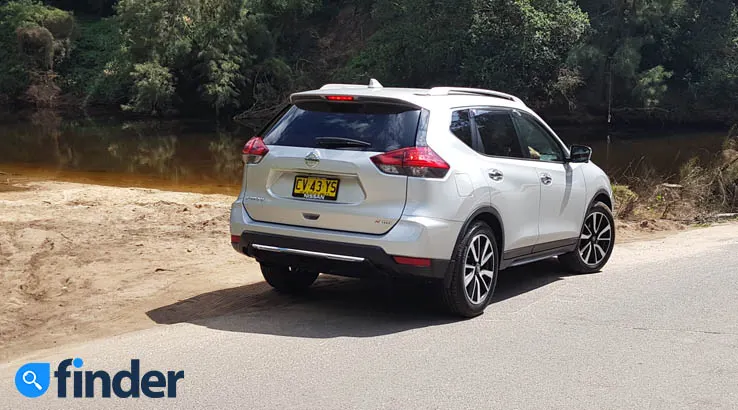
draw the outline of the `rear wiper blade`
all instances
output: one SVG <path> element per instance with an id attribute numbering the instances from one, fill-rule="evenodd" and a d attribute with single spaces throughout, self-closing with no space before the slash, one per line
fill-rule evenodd
<path id="1" fill-rule="evenodd" d="M 372 144 L 368 142 L 349 138 L 339 137 L 316 137 L 315 140 L 317 145 L 321 147 L 331 148 L 352 147 L 357 147 L 368 148 L 372 146 Z"/>

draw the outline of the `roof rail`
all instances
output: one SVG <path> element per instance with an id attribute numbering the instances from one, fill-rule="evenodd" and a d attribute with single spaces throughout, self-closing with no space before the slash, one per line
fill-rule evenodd
<path id="1" fill-rule="evenodd" d="M 522 100 L 512 95 L 496 91 L 476 88 L 452 87 L 435 87 L 429 90 L 428 95 L 435 96 L 445 96 L 453 94 L 472 94 L 500 98 L 515 102 L 522 103 Z"/>
<path id="2" fill-rule="evenodd" d="M 323 85 L 320 89 L 322 90 L 327 89 L 331 89 L 350 88 L 354 89 L 361 88 L 374 88 L 379 89 L 383 88 L 382 84 L 375 79 L 371 78 L 368 85 L 352 84 L 339 84 L 341 83 L 327 84 Z"/>

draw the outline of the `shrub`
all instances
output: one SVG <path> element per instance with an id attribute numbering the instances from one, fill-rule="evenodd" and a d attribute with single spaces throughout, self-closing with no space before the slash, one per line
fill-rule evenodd
<path id="1" fill-rule="evenodd" d="M 28 89 L 34 79 L 55 77 L 45 71 L 53 70 L 54 65 L 63 61 L 69 54 L 75 25 L 73 16 L 69 13 L 55 8 L 46 6 L 36 0 L 15 0 L 0 3 L 0 95 L 5 94 L 10 101 L 15 100 L 24 95 L 28 96 Z M 29 95 L 37 95 L 36 90 Z"/>
<path id="2" fill-rule="evenodd" d="M 54 59 L 54 38 L 51 32 L 44 27 L 34 26 L 27 26 L 16 29 L 17 41 L 21 54 L 29 69 L 33 69 L 52 70 Z"/>
<path id="3" fill-rule="evenodd" d="M 80 20 L 74 47 L 70 56 L 58 69 L 62 79 L 62 88 L 66 91 L 83 99 L 83 105 L 107 104 L 118 105 L 126 100 L 131 86 L 131 66 L 124 61 L 122 57 L 119 28 L 114 17 L 95 21 L 85 20 Z"/>
<path id="4" fill-rule="evenodd" d="M 123 106 L 125 110 L 156 115 L 164 114 L 171 110 L 175 90 L 172 76 L 168 69 L 155 62 L 148 62 L 141 64 L 136 64 L 132 73 L 133 81 L 132 95 L 130 104 Z"/>
<path id="5" fill-rule="evenodd" d="M 616 214 L 616 217 L 626 219 L 633 215 L 638 198 L 638 195 L 634 192 L 626 185 L 618 185 L 616 184 L 612 186 L 615 204 L 614 206 Z"/>

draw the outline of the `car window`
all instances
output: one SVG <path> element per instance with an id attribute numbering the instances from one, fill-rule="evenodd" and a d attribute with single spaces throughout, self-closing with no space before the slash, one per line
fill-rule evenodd
<path id="1" fill-rule="evenodd" d="M 514 118 L 523 148 L 529 158 L 536 160 L 551 162 L 560 162 L 564 161 L 564 155 L 560 146 L 548 132 L 535 120 L 528 115 L 515 110 Z"/>
<path id="2" fill-rule="evenodd" d="M 318 148 L 325 139 L 343 140 L 348 139 L 359 143 L 339 148 L 346 150 L 360 150 L 384 152 L 407 147 L 415 146 L 421 111 L 407 107 L 389 104 L 373 103 L 349 103 L 303 102 L 289 108 L 264 137 L 264 141 L 267 145 Z M 330 148 L 328 144 L 322 148 Z"/>
<path id="3" fill-rule="evenodd" d="M 471 148 L 473 148 L 472 137 L 472 132 L 470 119 L 468 110 L 462 110 L 453 112 L 452 117 L 450 128 L 451 132 L 464 143 Z"/>
<path id="4" fill-rule="evenodd" d="M 482 147 L 482 152 L 487 155 L 516 158 L 524 158 L 521 146 L 515 131 L 515 127 L 510 114 L 507 110 L 499 109 L 476 109 L 472 110 L 481 141 Z"/>

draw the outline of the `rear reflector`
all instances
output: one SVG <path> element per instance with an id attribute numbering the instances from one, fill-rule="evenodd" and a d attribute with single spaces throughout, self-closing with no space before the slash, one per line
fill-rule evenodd
<path id="1" fill-rule="evenodd" d="M 231 243 L 234 244 L 240 243 L 240 241 L 241 237 L 238 235 L 231 235 Z"/>
<path id="2" fill-rule="evenodd" d="M 354 101 L 354 96 L 336 95 L 330 95 L 325 97 L 327 100 L 332 101 Z"/>
<path id="3" fill-rule="evenodd" d="M 403 175 L 412 177 L 429 178 L 443 178 L 447 173 L 450 167 L 444 160 L 429 147 L 411 147 L 392 151 L 372 157 L 371 159 L 378 168 L 383 172 L 388 174 Z"/>
<path id="4" fill-rule="evenodd" d="M 243 160 L 245 164 L 258 164 L 270 150 L 268 148 L 261 137 L 255 136 L 248 141 L 245 145 L 242 152 L 243 156 Z"/>
<path id="5" fill-rule="evenodd" d="M 426 258 L 416 258 L 397 256 L 392 256 L 396 263 L 403 265 L 407 265 L 419 267 L 431 267 L 431 260 Z"/>

